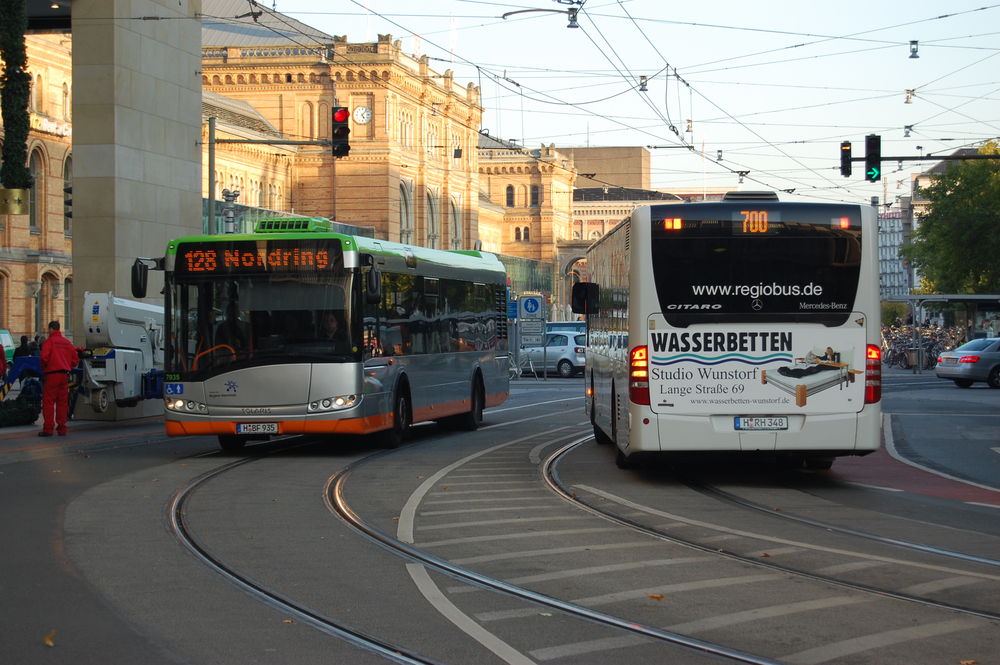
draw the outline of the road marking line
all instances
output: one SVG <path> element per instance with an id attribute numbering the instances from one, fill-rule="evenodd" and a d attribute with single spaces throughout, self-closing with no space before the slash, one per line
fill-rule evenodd
<path id="1" fill-rule="evenodd" d="M 902 589 L 903 592 L 912 595 L 918 596 L 968 585 L 978 583 L 978 580 L 964 576 L 955 576 L 914 585 Z"/>
<path id="2" fill-rule="evenodd" d="M 448 600 L 432 579 L 423 564 L 407 563 L 406 568 L 417 587 L 424 596 L 439 613 L 450 621 L 457 627 L 499 657 L 503 661 L 512 665 L 533 665 L 534 661 L 518 651 L 511 646 L 480 626 Z"/>
<path id="3" fill-rule="evenodd" d="M 705 589 L 738 586 L 752 583 L 774 581 L 784 576 L 776 574 L 760 574 L 758 575 L 742 575 L 725 578 L 714 578 L 689 582 L 629 590 L 570 600 L 572 604 L 587 607 L 592 607 L 629 601 L 648 599 L 651 593 L 665 595 Z M 485 622 L 530 617 L 538 614 L 538 608 L 522 608 L 478 613 L 474 615 L 476 619 Z"/>
<path id="4" fill-rule="evenodd" d="M 972 629 L 982 626 L 982 622 L 965 619 L 958 619 L 949 621 L 882 632 L 866 636 L 859 636 L 781 657 L 776 660 L 799 665 L 816 665 L 840 658 L 913 640 L 923 640 L 955 632 Z"/>
<path id="5" fill-rule="evenodd" d="M 707 556 L 694 556 L 690 557 L 679 557 L 671 559 L 660 559 L 620 563 L 574 569 L 570 570 L 566 569 L 551 572 L 513 578 L 505 580 L 507 583 L 521 586 L 532 583 L 552 581 L 591 575 L 599 575 L 610 572 L 617 572 L 645 568 L 696 563 L 703 563 L 710 560 Z M 462 586 L 453 586 L 446 589 L 449 593 L 468 593 L 483 590 L 477 587 L 464 585 Z"/>
<path id="6" fill-rule="evenodd" d="M 534 550 L 525 550 L 482 555 L 451 560 L 454 565 L 463 565 L 477 563 L 487 563 L 512 559 L 520 559 L 524 558 L 557 556 L 572 553 L 621 549 L 627 549 L 657 546 L 662 544 L 658 541 L 650 539 L 646 541 L 638 541 L 604 544 L 587 544 L 575 546 Z"/>
<path id="7" fill-rule="evenodd" d="M 981 579 L 1000 580 L 1000 576 L 986 573 L 971 573 L 967 571 L 932 564 L 928 564 L 891 557 L 876 555 L 807 543 L 735 529 L 716 524 L 688 518 L 652 508 L 590 486 L 577 484 L 572 487 L 580 491 L 585 491 L 623 506 L 642 511 L 655 516 L 676 520 L 722 533 L 732 534 L 764 542 L 770 542 L 799 547 L 811 550 L 838 554 L 853 558 L 892 563 L 898 565 L 942 572 L 958 575 L 968 574 Z"/>

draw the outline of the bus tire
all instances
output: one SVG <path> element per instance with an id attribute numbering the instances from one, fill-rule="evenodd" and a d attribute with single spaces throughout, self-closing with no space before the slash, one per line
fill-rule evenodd
<path id="1" fill-rule="evenodd" d="M 221 449 L 229 452 L 242 450 L 246 444 L 247 439 L 237 435 L 218 435 L 218 441 Z"/>
<path id="2" fill-rule="evenodd" d="M 459 416 L 456 422 L 460 428 L 469 431 L 477 430 L 481 425 L 483 421 L 483 411 L 485 403 L 484 391 L 481 378 L 477 375 L 473 381 L 470 403 L 470 411 Z"/>
<path id="3" fill-rule="evenodd" d="M 411 420 L 410 402 L 408 393 L 404 387 L 399 387 L 396 392 L 393 399 L 392 423 L 390 428 L 382 433 L 382 445 L 387 448 L 397 448 L 403 444 L 408 437 Z"/>

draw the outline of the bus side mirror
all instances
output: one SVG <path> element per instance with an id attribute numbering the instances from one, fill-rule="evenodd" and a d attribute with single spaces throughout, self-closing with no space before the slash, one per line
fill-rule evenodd
<path id="1" fill-rule="evenodd" d="M 381 280 L 381 272 L 373 266 L 366 275 L 365 288 L 365 300 L 366 304 L 378 304 L 382 301 Z"/>
<path id="2" fill-rule="evenodd" d="M 578 282 L 573 285 L 572 292 L 572 303 L 571 308 L 574 313 L 590 315 L 598 313 L 598 305 L 599 287 L 596 283 L 588 282 Z"/>
<path id="3" fill-rule="evenodd" d="M 133 297 L 138 298 L 144 298 L 147 292 L 148 276 L 149 267 L 140 259 L 137 258 L 132 266 L 131 273 L 131 289 Z"/>

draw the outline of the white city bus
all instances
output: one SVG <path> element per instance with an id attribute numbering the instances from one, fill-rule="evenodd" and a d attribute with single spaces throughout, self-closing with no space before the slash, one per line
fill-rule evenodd
<path id="1" fill-rule="evenodd" d="M 216 435 L 223 449 L 239 449 L 249 440 L 284 434 L 358 434 L 383 431 L 387 444 L 399 445 L 412 422 L 443 419 L 472 430 L 481 423 L 484 408 L 502 403 L 509 394 L 505 269 L 494 255 L 477 251 L 441 251 L 331 232 L 331 222 L 308 217 L 259 220 L 254 233 L 188 237 L 172 241 L 157 266 L 165 269 L 165 375 L 166 432 L 171 435 Z M 132 276 L 135 296 L 144 296 L 147 265 L 138 259 Z"/>
<path id="2" fill-rule="evenodd" d="M 876 221 L 872 208 L 860 205 L 780 202 L 773 193 L 734 192 L 720 202 L 642 206 L 587 250 L 590 281 L 574 285 L 574 311 L 587 314 L 589 336 L 586 373 L 587 407 L 597 441 L 617 445 L 619 467 L 636 463 L 635 453 L 679 451 L 769 451 L 794 465 L 828 469 L 836 456 L 867 454 L 879 448 L 881 377 Z"/>

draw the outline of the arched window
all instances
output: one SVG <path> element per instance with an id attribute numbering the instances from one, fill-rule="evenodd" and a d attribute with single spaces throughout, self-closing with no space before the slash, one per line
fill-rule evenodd
<path id="1" fill-rule="evenodd" d="M 74 310 L 72 294 L 73 282 L 71 278 L 67 278 L 63 284 L 63 294 L 64 298 L 63 309 L 63 329 L 67 335 L 70 335 L 73 327 L 73 314 Z"/>
<path id="2" fill-rule="evenodd" d="M 506 207 L 515 207 L 515 191 L 513 185 L 508 185 L 506 189 Z"/>
<path id="3" fill-rule="evenodd" d="M 450 203 L 450 218 L 452 241 L 452 249 L 458 250 L 463 248 L 464 237 L 462 220 L 459 207 L 453 198 Z"/>
<path id="4" fill-rule="evenodd" d="M 541 202 L 541 187 L 536 185 L 531 185 L 531 201 L 530 205 L 533 207 L 538 207 Z"/>
<path id="5" fill-rule="evenodd" d="M 31 153 L 29 164 L 29 169 L 33 184 L 29 191 L 29 228 L 31 234 L 41 234 L 40 221 L 43 217 L 42 202 L 44 199 L 44 174 L 40 152 L 36 150 Z"/>
<path id="6" fill-rule="evenodd" d="M 436 249 L 439 245 L 439 226 L 438 211 L 436 203 L 432 196 L 429 192 L 426 197 L 426 211 L 427 247 Z"/>
<path id="7" fill-rule="evenodd" d="M 528 242 L 530 241 L 530 228 L 528 227 L 524 227 L 522 237 L 523 237 L 523 241 Z"/>
<path id="8" fill-rule="evenodd" d="M 67 156 L 64 163 L 63 176 L 64 200 L 72 200 L 72 191 L 66 192 L 67 189 L 72 190 L 73 184 L 73 162 L 71 156 Z M 64 203 L 64 235 L 68 237 L 72 236 L 71 216 L 66 213 L 71 213 L 71 206 Z"/>
<path id="9" fill-rule="evenodd" d="M 412 242 L 413 232 L 413 223 L 411 199 L 406 185 L 401 183 L 400 186 L 400 197 L 399 242 L 404 244 Z"/>
<path id="10" fill-rule="evenodd" d="M 514 240 L 519 242 L 522 238 L 521 237 L 521 228 L 519 227 L 515 227 L 514 232 Z"/>
<path id="11" fill-rule="evenodd" d="M 313 107 L 312 103 L 307 101 L 301 106 L 300 127 L 300 135 L 307 139 L 311 139 L 315 138 L 314 131 L 314 120 Z"/>

